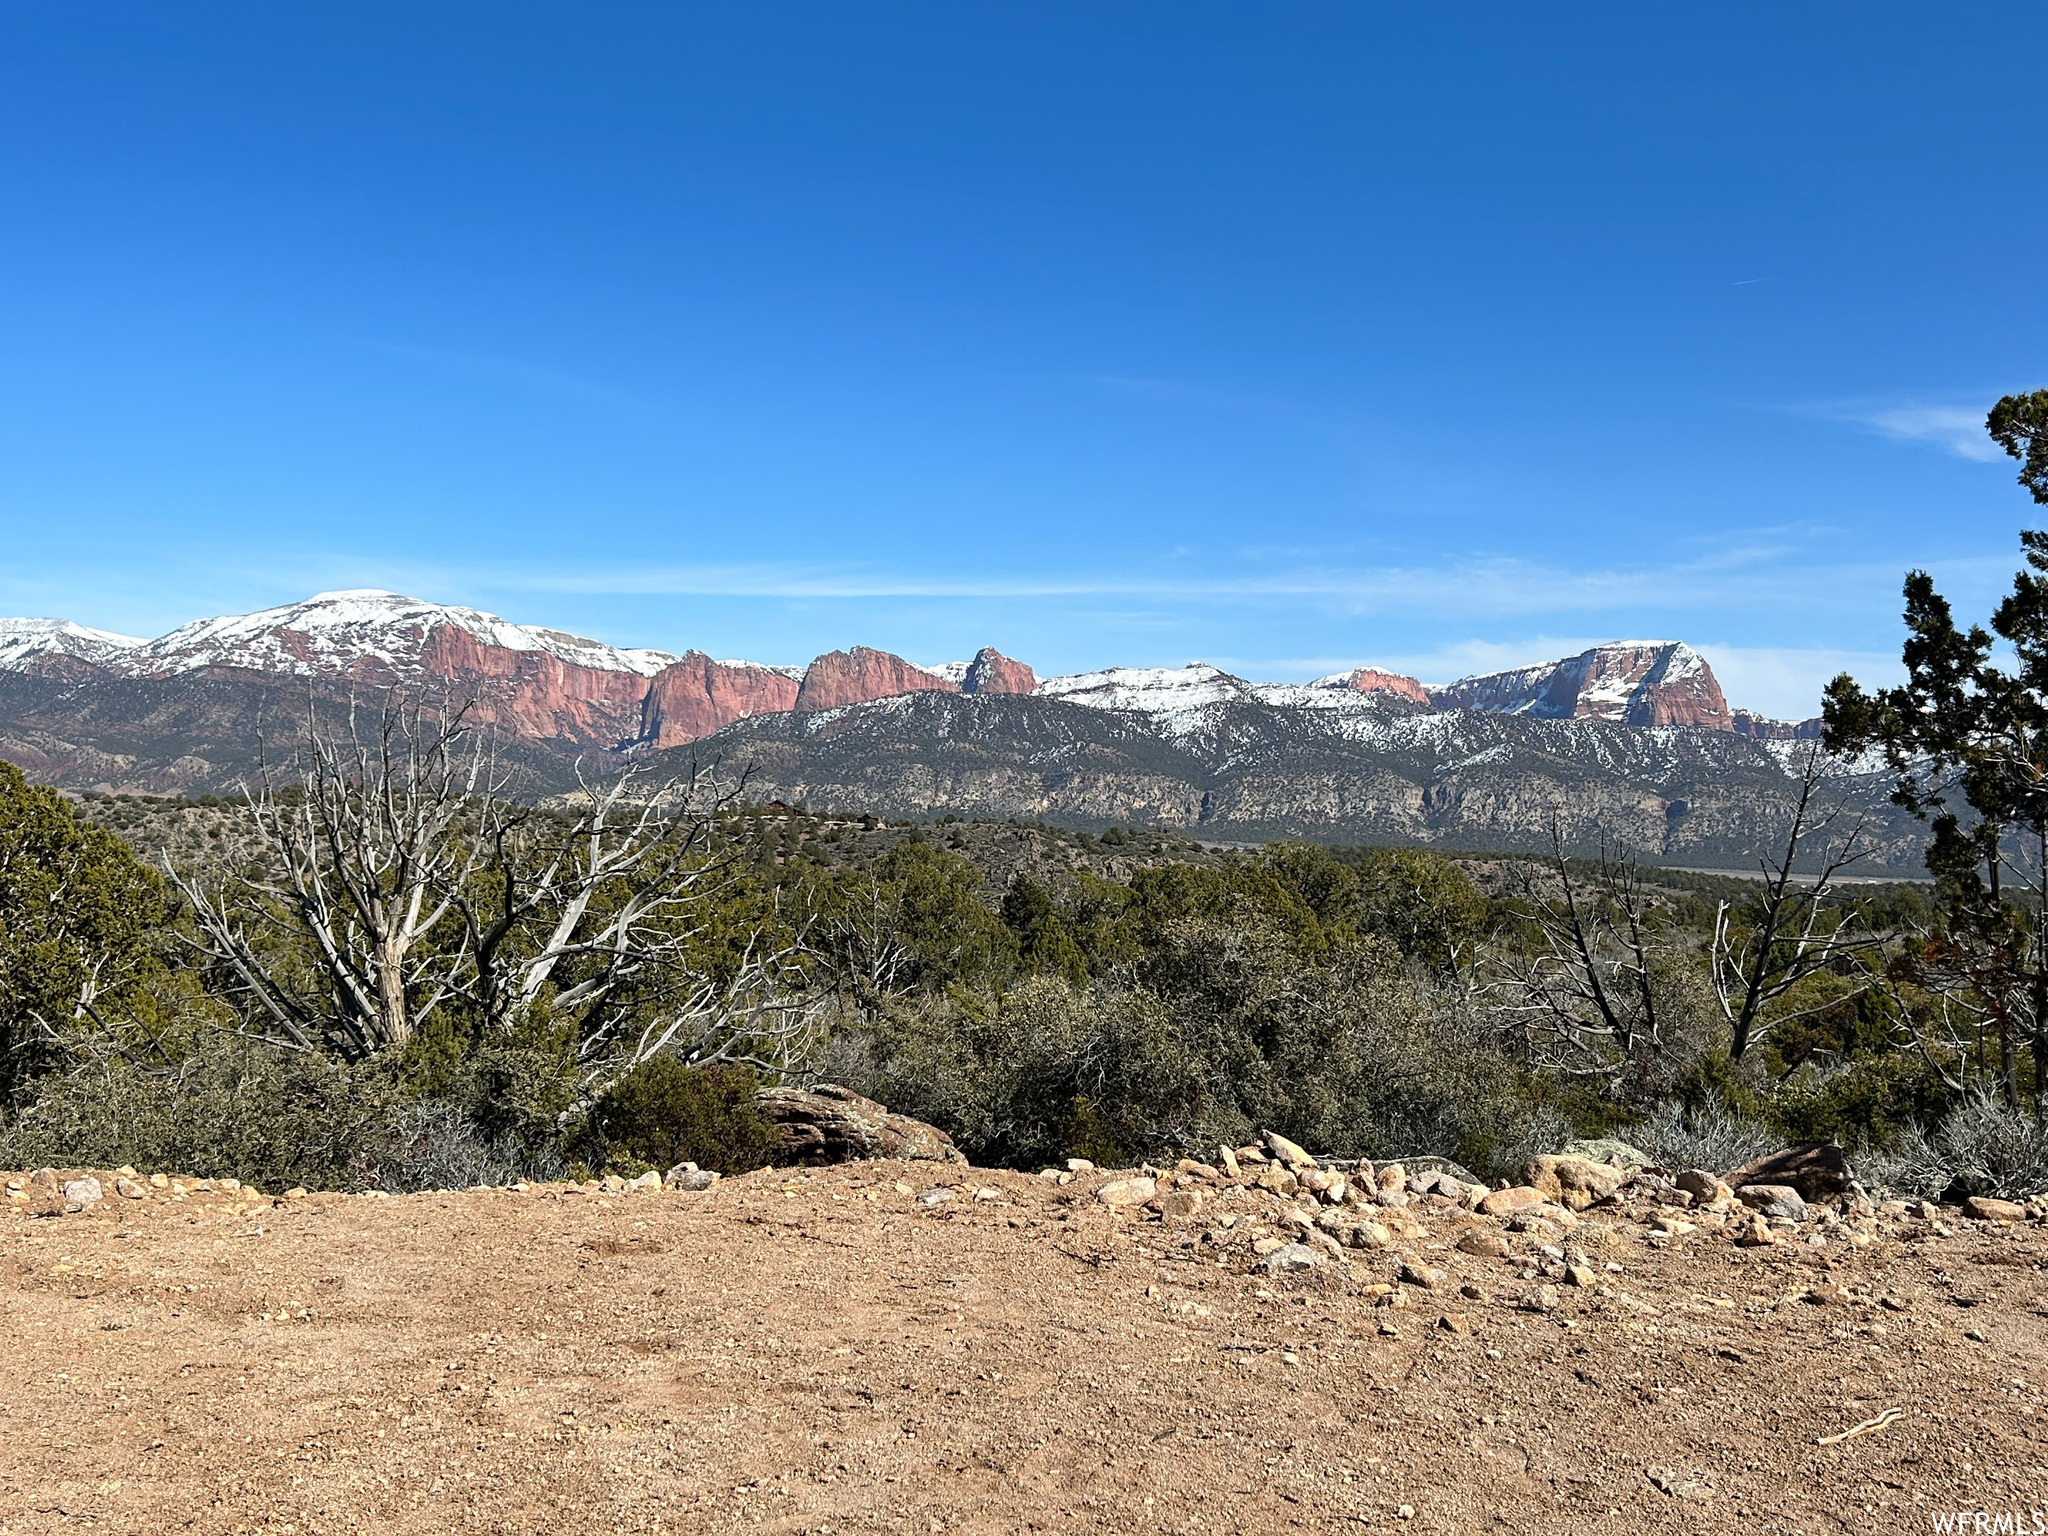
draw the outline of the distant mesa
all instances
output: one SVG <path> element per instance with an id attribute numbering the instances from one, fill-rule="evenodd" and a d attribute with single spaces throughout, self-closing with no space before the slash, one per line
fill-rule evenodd
<path id="1" fill-rule="evenodd" d="M 1730 727 L 1736 734 L 1758 740 L 1819 740 L 1822 736 L 1823 721 L 1818 717 L 1795 721 L 1778 720 L 1743 709 L 1732 710 Z"/>
<path id="2" fill-rule="evenodd" d="M 717 661 L 693 649 L 653 677 L 641 705 L 640 744 L 666 748 L 710 736 L 730 723 L 757 715 L 787 712 L 795 708 L 802 683 L 784 670 L 742 661 Z"/>
<path id="3" fill-rule="evenodd" d="M 1405 698 L 1424 706 L 1430 706 L 1432 702 L 1429 692 L 1418 679 L 1367 666 L 1359 668 L 1348 675 L 1345 684 L 1351 691 L 1366 694 L 1387 694 Z"/>
<path id="4" fill-rule="evenodd" d="M 871 702 L 884 698 L 923 691 L 962 692 L 961 684 L 918 667 L 893 654 L 856 645 L 849 650 L 829 652 L 816 658 L 806 671 L 793 707 L 798 711 L 815 711 Z"/>
<path id="5" fill-rule="evenodd" d="M 1671 726 L 1726 731 L 1735 729 L 1722 691 L 1704 657 L 1683 642 L 1644 641 L 1604 645 L 1555 662 L 1463 679 L 1428 693 L 1434 706 L 1523 715 L 1545 719 L 1592 719 L 1638 726 Z"/>
<path id="6" fill-rule="evenodd" d="M 1037 691 L 1038 680 L 1030 666 L 1005 656 L 992 647 L 983 647 L 966 668 L 959 691 L 972 695 L 1013 694 L 1030 694 Z"/>

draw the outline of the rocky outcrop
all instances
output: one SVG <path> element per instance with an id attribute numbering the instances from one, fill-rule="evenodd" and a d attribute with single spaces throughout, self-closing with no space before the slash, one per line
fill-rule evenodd
<path id="1" fill-rule="evenodd" d="M 1636 726 L 1672 726 L 1731 731 L 1731 712 L 1708 663 L 1697 651 L 1680 642 L 1626 642 L 1597 647 L 1570 658 L 1533 667 L 1466 678 L 1429 693 L 1437 708 L 1469 709 L 1553 719 L 1592 719 Z"/>
<path id="2" fill-rule="evenodd" d="M 970 695 L 1012 694 L 1029 694 L 1036 691 L 1038 680 L 1029 666 L 1004 656 L 992 647 L 983 647 L 975 656 L 966 671 L 959 690 Z"/>
<path id="3" fill-rule="evenodd" d="M 1361 667 L 1350 674 L 1346 684 L 1353 692 L 1388 694 L 1404 698 L 1425 706 L 1431 705 L 1432 701 L 1429 691 L 1417 679 L 1371 667 Z"/>
<path id="4" fill-rule="evenodd" d="M 774 669 L 749 663 L 719 662 L 694 649 L 651 679 L 642 703 L 638 742 L 657 747 L 667 747 L 701 739 L 734 722 L 762 714 L 787 712 L 795 708 L 800 686 L 798 680 Z"/>
<path id="5" fill-rule="evenodd" d="M 1784 721 L 1763 716 L 1747 710 L 1737 709 L 1731 712 L 1730 729 L 1736 734 L 1756 740 L 1820 740 L 1823 732 L 1823 721 L 1819 716 L 1797 721 Z"/>
<path id="6" fill-rule="evenodd" d="M 966 1161 L 945 1133 L 919 1120 L 898 1114 L 837 1084 L 819 1083 L 809 1090 L 781 1087 L 762 1089 L 757 1096 L 758 1109 L 771 1128 L 777 1164 L 830 1164 L 873 1159 L 903 1159 L 958 1163 Z"/>
<path id="7" fill-rule="evenodd" d="M 561 738 L 610 745 L 631 736 L 639 716 L 647 680 L 632 672 L 578 665 L 541 650 L 512 650 L 489 644 L 455 625 L 440 625 L 427 633 L 419 658 L 426 675 L 447 682 L 451 694 L 474 698 L 469 717 L 472 723 L 497 727 L 531 739 Z M 392 670 L 366 658 L 357 664 L 357 680 L 378 685 L 402 680 Z"/>
<path id="8" fill-rule="evenodd" d="M 832 651 L 813 660 L 806 672 L 793 707 L 799 711 L 824 710 L 922 691 L 957 693 L 962 691 L 958 684 L 917 667 L 893 654 L 856 645 L 847 651 Z"/>
<path id="9" fill-rule="evenodd" d="M 1725 1183 L 1739 1192 L 1748 1187 L 1788 1187 L 1806 1202 L 1825 1203 L 1852 1193 L 1856 1188 L 1854 1175 L 1842 1147 L 1832 1142 L 1794 1146 L 1755 1160 L 1721 1176 Z"/>

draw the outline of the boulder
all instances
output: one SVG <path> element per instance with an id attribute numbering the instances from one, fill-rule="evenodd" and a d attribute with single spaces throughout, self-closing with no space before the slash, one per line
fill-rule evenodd
<path id="1" fill-rule="evenodd" d="M 1746 1184 L 1737 1189 L 1737 1197 L 1742 1203 L 1762 1216 L 1804 1220 L 1808 1214 L 1805 1203 L 1796 1189 L 1788 1185 L 1774 1184 Z"/>
<path id="2" fill-rule="evenodd" d="M 1701 1206 L 1724 1211 L 1734 1200 L 1733 1190 L 1719 1177 L 1704 1169 L 1688 1169 L 1679 1174 L 1676 1181 L 1677 1187 L 1691 1196 Z"/>
<path id="3" fill-rule="evenodd" d="M 1263 1142 L 1270 1154 L 1280 1162 L 1292 1168 L 1315 1167 L 1317 1161 L 1298 1144 L 1279 1134 L 1269 1130 L 1261 1133 Z"/>
<path id="4" fill-rule="evenodd" d="M 1316 1250 L 1302 1243 L 1291 1243 L 1279 1246 L 1266 1253 L 1263 1258 L 1263 1266 L 1268 1274 L 1277 1275 L 1296 1273 L 1314 1268 L 1319 1261 Z"/>
<path id="5" fill-rule="evenodd" d="M 88 1175 L 78 1179 L 67 1181 L 62 1188 L 63 1197 L 68 1202 L 79 1205 L 90 1204 L 102 1200 L 104 1192 L 100 1182 L 96 1177 Z"/>
<path id="6" fill-rule="evenodd" d="M 965 1159 L 944 1132 L 910 1117 L 892 1113 L 883 1106 L 835 1084 L 821 1083 L 809 1090 L 781 1087 L 762 1089 L 756 1102 L 774 1137 L 778 1164 L 829 1164 L 872 1159 L 902 1159 L 964 1164 Z"/>
<path id="7" fill-rule="evenodd" d="M 1458 1240 L 1456 1246 L 1460 1251 L 1482 1257 L 1505 1258 L 1510 1252 L 1510 1246 L 1504 1237 L 1493 1231 L 1477 1227 L 1464 1233 Z"/>
<path id="8" fill-rule="evenodd" d="M 1569 1209 L 1579 1211 L 1615 1193 L 1628 1176 L 1628 1170 L 1574 1156 L 1544 1155 L 1532 1158 L 1524 1170 L 1526 1184 L 1544 1194 L 1548 1199 Z"/>
<path id="9" fill-rule="evenodd" d="M 1506 1216 L 1544 1204 L 1546 1199 L 1542 1191 L 1526 1186 L 1492 1192 L 1480 1201 L 1478 1208 L 1483 1214 L 1490 1216 Z"/>
<path id="10" fill-rule="evenodd" d="M 1855 1193 L 1855 1180 L 1842 1147 L 1831 1142 L 1791 1147 L 1755 1160 L 1723 1175 L 1723 1182 L 1738 1191 L 1746 1185 L 1790 1186 L 1804 1201 L 1826 1203 Z"/>
<path id="11" fill-rule="evenodd" d="M 1094 1191 L 1096 1199 L 1114 1208 L 1143 1205 L 1154 1198 L 1158 1190 L 1154 1179 L 1143 1177 L 1133 1177 L 1110 1181 Z"/>
<path id="12" fill-rule="evenodd" d="M 1990 1221 L 2019 1222 L 2026 1219 L 2026 1208 L 2018 1203 L 1985 1196 L 1972 1195 L 1963 1202 L 1963 1213 L 1972 1219 Z"/>

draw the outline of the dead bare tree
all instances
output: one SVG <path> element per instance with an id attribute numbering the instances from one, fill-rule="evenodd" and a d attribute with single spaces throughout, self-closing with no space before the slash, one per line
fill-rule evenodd
<path id="1" fill-rule="evenodd" d="M 1655 974 L 1667 948 L 1654 929 L 1643 870 L 1626 848 L 1603 840 L 1590 881 L 1573 870 L 1559 816 L 1552 814 L 1550 859 L 1520 871 L 1521 890 L 1540 941 L 1531 956 L 1508 964 L 1504 983 L 1494 988 L 1510 1018 L 1517 1020 L 1536 1063 L 1566 1075 L 1604 1076 L 1659 1052 L 1663 1044 L 1662 1002 Z"/>
<path id="2" fill-rule="evenodd" d="M 1845 960 L 1883 948 L 1889 936 L 1865 931 L 1854 914 L 1835 905 L 1843 874 L 1867 856 L 1864 818 L 1850 816 L 1841 801 L 1825 799 L 1830 775 L 1818 742 L 1807 754 L 1781 851 L 1773 859 L 1761 861 L 1762 887 L 1754 903 L 1719 902 L 1707 952 L 1716 1002 L 1728 1030 L 1728 1055 L 1737 1062 L 1772 1031 L 1841 1004 L 1844 994 L 1837 993 L 1806 1006 L 1781 1006 L 1808 977 L 1841 969 Z M 1852 996 L 1874 986 L 1880 973 L 1871 969 L 1849 983 Z M 1800 856 L 1818 846 L 1817 868 L 1810 876 L 1796 871 Z"/>
<path id="3" fill-rule="evenodd" d="M 742 1060 L 781 1070 L 811 1036 L 798 941 L 750 935 L 734 951 L 716 937 L 720 901 L 741 875 L 736 857 L 715 845 L 715 825 L 744 787 L 696 766 L 683 776 L 650 783 L 633 768 L 599 783 L 584 779 L 567 809 L 545 811 L 514 804 L 489 744 L 454 711 L 391 699 L 368 729 L 352 707 L 343 730 L 327 732 L 309 715 L 292 783 L 252 785 L 247 797 L 272 868 L 269 875 L 208 883 L 173 873 L 194 909 L 204 949 L 237 980 L 266 1039 L 288 1049 L 328 1048 L 357 1060 L 401 1049 L 436 1012 L 455 1012 L 475 1035 L 509 1037 L 536 1023 L 568 1028 L 587 1092 L 662 1050 L 697 1061 Z"/>

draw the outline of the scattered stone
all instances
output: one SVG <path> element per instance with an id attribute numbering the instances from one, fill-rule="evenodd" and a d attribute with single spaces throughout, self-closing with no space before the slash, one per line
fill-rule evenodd
<path id="1" fill-rule="evenodd" d="M 1540 1190 L 1525 1186 L 1494 1191 L 1485 1196 L 1479 1203 L 1478 1209 L 1486 1216 L 1504 1216 L 1545 1204 L 1545 1197 Z"/>
<path id="2" fill-rule="evenodd" d="M 1152 1204 L 1164 1216 L 1170 1218 L 1191 1218 L 1198 1214 L 1204 1202 L 1204 1193 L 1195 1189 L 1174 1191 L 1159 1197 Z"/>
<path id="3" fill-rule="evenodd" d="M 1399 1331 L 1392 1319 L 1383 1317 L 1379 1320 L 1376 1331 L 1380 1336 L 1392 1339 L 1399 1339 Z"/>
<path id="4" fill-rule="evenodd" d="M 1459 1293 L 1462 1298 L 1474 1302 L 1482 1302 L 1487 1298 L 1482 1288 L 1474 1284 L 1467 1283 L 1460 1286 Z"/>
<path id="5" fill-rule="evenodd" d="M 1267 1273 L 1273 1275 L 1296 1273 L 1314 1268 L 1319 1261 L 1314 1249 L 1302 1243 L 1289 1243 L 1270 1250 L 1263 1256 L 1263 1266 Z"/>
<path id="6" fill-rule="evenodd" d="M 1240 1166 L 1235 1151 L 1230 1147 L 1225 1145 L 1218 1148 L 1219 1160 L 1224 1171 L 1230 1179 L 1236 1180 L 1242 1177 Z"/>
<path id="7" fill-rule="evenodd" d="M 1739 1192 L 1745 1185 L 1789 1186 L 1806 1202 L 1825 1203 L 1856 1193 L 1854 1177 L 1842 1148 L 1832 1142 L 1789 1148 L 1754 1161 L 1722 1176 L 1725 1183 Z"/>
<path id="8" fill-rule="evenodd" d="M 131 1177 L 125 1175 L 116 1177 L 115 1188 L 117 1194 L 126 1199 L 143 1199 L 147 1197 L 147 1187 Z"/>
<path id="9" fill-rule="evenodd" d="M 1401 1163 L 1390 1163 L 1378 1169 L 1375 1179 L 1376 1186 L 1382 1194 L 1405 1192 L 1408 1184 L 1407 1172 Z"/>
<path id="10" fill-rule="evenodd" d="M 832 1164 L 875 1159 L 925 1160 L 946 1163 L 966 1162 L 947 1134 L 911 1117 L 894 1114 L 881 1105 L 836 1084 L 820 1083 L 809 1090 L 779 1087 L 758 1090 L 756 1105 L 769 1126 L 779 1164 Z"/>
<path id="11" fill-rule="evenodd" d="M 952 1188 L 941 1186 L 925 1189 L 915 1197 L 919 1205 L 926 1208 L 936 1208 L 955 1200 L 957 1192 Z"/>
<path id="12" fill-rule="evenodd" d="M 1131 1177 L 1111 1181 L 1099 1187 L 1095 1192 L 1095 1198 L 1107 1205 L 1117 1208 L 1143 1205 L 1158 1193 L 1155 1180 L 1145 1177 Z"/>
<path id="13" fill-rule="evenodd" d="M 152 1188 L 163 1189 L 169 1187 L 170 1181 L 165 1174 L 160 1172 L 151 1174 L 148 1178 L 148 1183 Z"/>
<path id="14" fill-rule="evenodd" d="M 1775 1241 L 1775 1236 L 1767 1221 L 1761 1216 L 1753 1215 L 1745 1226 L 1739 1229 L 1735 1241 L 1739 1246 L 1750 1247 L 1772 1246 Z"/>
<path id="15" fill-rule="evenodd" d="M 1346 1181 L 1343 1174 L 1316 1167 L 1304 1167 L 1295 1171 L 1295 1177 L 1299 1187 L 1324 1198 L 1327 1203 L 1335 1204 L 1341 1201 Z"/>
<path id="16" fill-rule="evenodd" d="M 1545 1283 L 1523 1294 L 1518 1303 L 1519 1308 L 1524 1311 L 1539 1313 L 1548 1313 L 1556 1308 L 1560 1300 L 1557 1286 Z"/>
<path id="17" fill-rule="evenodd" d="M 2026 1219 L 2026 1208 L 2018 1203 L 1990 1197 L 1973 1195 L 1964 1200 L 1963 1207 L 1964 1214 L 1972 1219 L 1987 1221 L 2022 1222 Z"/>
<path id="18" fill-rule="evenodd" d="M 1066 1160 L 1066 1170 L 1071 1173 L 1080 1173 L 1091 1172 L 1095 1170 L 1095 1166 L 1091 1160 L 1084 1158 L 1074 1157 Z"/>
<path id="19" fill-rule="evenodd" d="M 1806 1205 L 1798 1190 L 1788 1185 L 1752 1183 L 1737 1187 L 1737 1198 L 1746 1206 L 1764 1216 L 1799 1221 L 1806 1219 L 1808 1214 Z"/>
<path id="20" fill-rule="evenodd" d="M 290 1199 L 306 1198 L 309 1194 L 309 1190 L 303 1186 L 295 1186 L 285 1192 L 284 1197 Z M 525 1187 L 522 1183 L 510 1187 L 524 1191 Z"/>
<path id="21" fill-rule="evenodd" d="M 1456 1246 L 1460 1251 L 1483 1257 L 1498 1258 L 1507 1257 L 1511 1250 L 1506 1238 L 1496 1232 L 1481 1228 L 1475 1228 L 1466 1232 L 1458 1239 Z"/>
<path id="22" fill-rule="evenodd" d="M 694 1164 L 681 1164 L 670 1170 L 664 1180 L 665 1187 L 684 1192 L 702 1192 L 711 1188 L 722 1176 L 716 1171 L 698 1169 Z"/>
<path id="23" fill-rule="evenodd" d="M 1257 1186 L 1284 1197 L 1292 1197 L 1298 1190 L 1299 1186 L 1294 1174 L 1276 1164 L 1261 1168 L 1255 1180 Z"/>
<path id="24" fill-rule="evenodd" d="M 1463 1318 L 1455 1314 L 1445 1314 L 1438 1317 L 1436 1325 L 1437 1330 L 1458 1334 L 1467 1334 L 1469 1330 Z"/>
<path id="25" fill-rule="evenodd" d="M 1296 1143 L 1277 1133 L 1268 1130 L 1261 1133 L 1264 1144 L 1273 1157 L 1292 1168 L 1312 1168 L 1317 1166 L 1315 1159 Z"/>
<path id="26" fill-rule="evenodd" d="M 65 1182 L 62 1187 L 62 1195 L 67 1202 L 82 1206 L 103 1200 L 104 1191 L 98 1179 L 88 1175 L 77 1179 Z"/>
<path id="27" fill-rule="evenodd" d="M 29 1175 L 28 1184 L 31 1189 L 39 1193 L 54 1196 L 60 1191 L 60 1182 L 54 1170 L 46 1167 L 37 1170 Z"/>
<path id="28" fill-rule="evenodd" d="M 1445 1271 L 1411 1261 L 1404 1261 L 1400 1266 L 1399 1279 L 1403 1283 L 1430 1290 L 1439 1289 L 1447 1278 Z"/>
<path id="29" fill-rule="evenodd" d="M 635 1192 L 653 1192 L 662 1188 L 663 1176 L 656 1171 L 650 1170 L 627 1182 L 627 1190 Z"/>
<path id="30" fill-rule="evenodd" d="M 1696 1224 L 1679 1218 L 1662 1214 L 1652 1217 L 1650 1224 L 1653 1230 L 1669 1236 L 1681 1237 L 1690 1235 L 1698 1230 Z"/>
<path id="31" fill-rule="evenodd" d="M 1597 1276 L 1591 1268 L 1582 1264 L 1572 1264 L 1567 1267 L 1566 1274 L 1567 1283 L 1577 1288 L 1590 1289 L 1594 1288 L 1598 1282 Z"/>
<path id="32" fill-rule="evenodd" d="M 1735 1201 L 1734 1190 L 1716 1175 L 1705 1169 L 1688 1169 L 1679 1174 L 1676 1181 L 1677 1187 L 1701 1206 L 1719 1210 L 1727 1210 Z"/>

